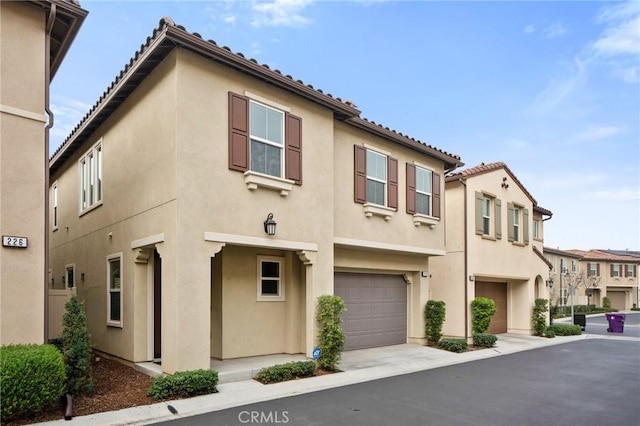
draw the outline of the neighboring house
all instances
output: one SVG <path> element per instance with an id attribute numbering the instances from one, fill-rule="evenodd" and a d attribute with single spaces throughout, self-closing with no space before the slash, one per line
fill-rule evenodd
<path id="1" fill-rule="evenodd" d="M 541 207 L 508 167 L 503 162 L 495 162 L 448 174 L 445 181 L 446 256 L 434 259 L 429 263 L 433 284 L 430 298 L 444 301 L 446 305 L 446 319 L 443 332 L 446 336 L 471 337 L 471 314 L 470 305 L 475 297 L 488 297 L 495 301 L 497 308 L 489 329 L 490 333 L 531 333 L 531 311 L 535 298 L 548 298 L 546 284 L 551 266 L 542 254 L 543 240 L 543 221 L 551 217 L 552 213 Z"/>
<path id="2" fill-rule="evenodd" d="M 593 299 L 587 300 L 584 291 L 580 292 L 580 287 L 587 286 L 584 275 L 580 272 L 579 263 L 582 256 L 565 251 L 548 247 L 544 247 L 543 252 L 548 261 L 553 265 L 549 275 L 553 283 L 550 293 L 550 304 L 560 306 L 566 306 L 570 304 L 570 292 L 569 287 L 577 285 L 578 291 L 574 293 L 574 304 L 599 304 L 596 293 Z"/>
<path id="3" fill-rule="evenodd" d="M 346 300 L 347 349 L 424 341 L 423 309 L 432 284 L 427 272 L 434 257 L 445 255 L 445 230 L 443 214 L 444 175 L 461 164 L 460 158 L 361 118 L 355 106 L 219 46 L 165 19 L 50 160 L 51 190 L 57 190 L 59 222 L 52 228 L 50 249 L 53 276 L 61 278 L 72 264 L 78 295 L 85 303 L 94 349 L 131 362 L 160 360 L 164 373 L 209 367 L 211 358 L 225 359 L 279 353 L 303 353 L 310 356 L 317 341 L 316 305 L 319 295 L 336 293 Z"/>
<path id="4" fill-rule="evenodd" d="M 41 1 L 0 1 L 0 12 L 0 226 L 3 242 L 0 252 L 0 344 L 23 343 L 42 343 L 45 339 L 45 301 L 48 279 L 46 260 L 47 236 L 46 225 L 48 185 L 47 161 L 49 128 L 53 125 L 53 116 L 49 109 L 49 84 L 59 67 L 87 13 L 74 2 L 58 0 Z"/>
<path id="5" fill-rule="evenodd" d="M 640 265 L 640 252 L 617 250 L 591 250 L 587 251 L 574 249 L 565 251 L 580 257 L 580 273 L 584 278 L 586 286 L 579 287 L 580 295 L 585 295 L 585 290 L 590 290 L 591 303 L 602 307 L 603 297 L 608 297 L 611 302 L 611 306 L 619 310 L 627 310 L 638 305 L 638 288 L 639 284 L 638 273 L 638 265 Z"/>

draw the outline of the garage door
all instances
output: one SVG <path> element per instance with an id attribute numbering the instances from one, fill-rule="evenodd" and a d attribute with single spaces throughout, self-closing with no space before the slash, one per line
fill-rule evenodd
<path id="1" fill-rule="evenodd" d="M 343 315 L 343 329 L 346 335 L 345 350 L 356 349 L 407 343 L 407 284 L 401 276 L 389 275 L 346 273 L 335 273 L 335 294 L 341 297 L 344 301 L 348 310 Z"/>
<path id="2" fill-rule="evenodd" d="M 496 307 L 496 312 L 492 319 L 488 332 L 494 334 L 503 333 L 507 332 L 507 283 L 499 283 L 476 281 L 475 292 L 475 297 L 485 297 L 494 300 Z"/>
<path id="3" fill-rule="evenodd" d="M 608 290 L 607 295 L 609 298 L 611 303 L 611 307 L 620 310 L 625 310 L 625 292 L 617 291 L 609 291 Z"/>

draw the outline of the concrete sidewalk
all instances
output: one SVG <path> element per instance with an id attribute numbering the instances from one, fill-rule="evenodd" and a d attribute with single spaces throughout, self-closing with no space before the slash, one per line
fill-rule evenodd
<path id="1" fill-rule="evenodd" d="M 242 380 L 218 384 L 219 393 L 180 400 L 171 401 L 75 418 L 70 423 L 63 420 L 46 423 L 52 425 L 137 425 L 148 424 L 280 398 L 368 381 L 472 361 L 590 338 L 604 338 L 585 334 L 578 336 L 558 337 L 551 339 L 531 336 L 511 334 L 500 334 L 495 348 L 478 350 L 457 354 L 434 348 L 410 344 L 350 351 L 343 353 L 340 369 L 344 372 L 274 384 L 264 385 L 249 378 Z M 268 357 L 259 357 L 261 363 L 276 364 Z M 172 406 L 178 413 L 173 415 L 167 406 Z"/>

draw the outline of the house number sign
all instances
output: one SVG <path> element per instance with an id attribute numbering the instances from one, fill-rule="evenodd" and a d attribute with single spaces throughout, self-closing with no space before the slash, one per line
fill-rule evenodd
<path id="1" fill-rule="evenodd" d="M 2 245 L 5 247 L 10 247 L 27 248 L 28 245 L 28 241 L 27 237 L 11 236 L 3 235 L 2 238 Z"/>

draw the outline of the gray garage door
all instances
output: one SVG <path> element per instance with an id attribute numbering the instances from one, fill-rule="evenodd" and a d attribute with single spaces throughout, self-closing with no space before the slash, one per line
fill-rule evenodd
<path id="1" fill-rule="evenodd" d="M 396 275 L 362 274 L 354 273 L 335 273 L 335 294 L 341 297 L 345 302 L 348 311 L 343 314 L 343 326 L 346 336 L 345 350 L 400 344 L 406 343 L 407 337 L 407 285 L 402 276 Z"/>
<path id="2" fill-rule="evenodd" d="M 623 291 L 609 291 L 608 290 L 607 295 L 609 298 L 611 303 L 611 307 L 620 310 L 625 310 L 625 292 Z"/>

